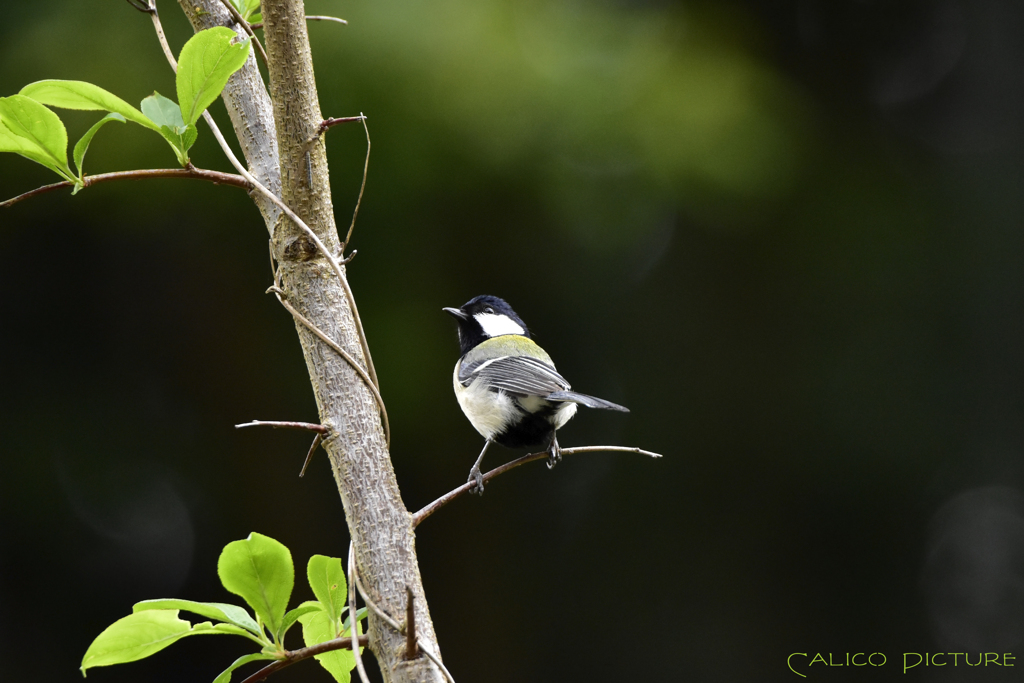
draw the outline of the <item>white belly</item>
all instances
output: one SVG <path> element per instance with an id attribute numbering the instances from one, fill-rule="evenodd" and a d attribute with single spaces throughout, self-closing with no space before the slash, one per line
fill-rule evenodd
<path id="1" fill-rule="evenodd" d="M 515 414 L 516 410 L 512 398 L 503 392 L 493 392 L 487 389 L 485 384 L 476 380 L 468 387 L 463 387 L 458 379 L 459 364 L 457 363 L 454 371 L 453 380 L 455 393 L 460 406 L 474 428 L 486 439 L 491 439 L 502 431 Z"/>
<path id="2" fill-rule="evenodd" d="M 528 396 L 516 399 L 503 392 L 491 392 L 482 381 L 475 381 L 468 387 L 463 387 L 458 378 L 460 363 L 456 364 L 453 376 L 453 385 L 459 405 L 475 429 L 486 439 L 491 439 L 505 430 L 506 426 L 518 415 L 517 403 L 528 412 L 533 413 L 551 404 L 540 396 Z M 560 429 L 576 414 L 578 407 L 575 403 L 565 401 L 553 416 L 552 423 L 555 430 Z"/>

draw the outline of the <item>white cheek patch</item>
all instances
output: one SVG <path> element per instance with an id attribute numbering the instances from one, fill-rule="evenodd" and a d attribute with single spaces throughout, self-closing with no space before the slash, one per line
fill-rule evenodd
<path id="1" fill-rule="evenodd" d="M 525 331 L 522 327 L 507 316 L 489 313 L 480 313 L 473 316 L 478 323 L 479 323 L 485 335 L 489 337 L 493 337 L 510 334 L 519 335 L 524 335 Z"/>

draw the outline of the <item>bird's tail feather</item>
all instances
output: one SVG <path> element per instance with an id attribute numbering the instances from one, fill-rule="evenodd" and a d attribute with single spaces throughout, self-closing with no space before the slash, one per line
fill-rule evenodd
<path id="1" fill-rule="evenodd" d="M 548 400 L 553 401 L 563 401 L 576 403 L 591 408 L 630 412 L 627 408 L 606 400 L 572 391 L 556 391 L 544 397 Z"/>

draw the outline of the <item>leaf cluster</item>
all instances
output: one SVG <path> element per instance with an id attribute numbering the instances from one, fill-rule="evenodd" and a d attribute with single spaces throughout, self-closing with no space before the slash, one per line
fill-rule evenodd
<path id="1" fill-rule="evenodd" d="M 229 683 L 234 669 L 254 661 L 286 659 L 288 652 L 284 646 L 285 635 L 295 623 L 300 623 L 306 647 L 351 635 L 352 623 L 347 604 L 348 587 L 340 559 L 315 554 L 307 563 L 307 578 L 316 600 L 304 602 L 291 610 L 287 608 L 294 584 L 294 568 L 290 551 L 278 541 L 254 532 L 245 539 L 230 543 L 223 549 L 218 562 L 218 574 L 225 588 L 245 601 L 253 613 L 238 605 L 177 599 L 145 600 L 134 605 L 133 613 L 113 623 L 97 636 L 86 652 L 81 665 L 83 676 L 90 668 L 134 661 L 150 656 L 189 635 L 230 634 L 248 638 L 260 647 L 259 651 L 240 657 L 214 679 L 214 683 Z M 314 656 L 339 683 L 348 683 L 355 661 L 352 650 L 334 650 Z M 180 610 L 213 620 L 193 623 L 179 617 Z M 356 613 L 356 636 L 361 633 L 359 621 L 365 617 L 365 609 Z"/>
<path id="2" fill-rule="evenodd" d="M 255 23 L 262 22 L 262 16 L 260 12 L 260 0 L 231 0 L 232 5 L 236 8 L 243 19 L 250 23 Z"/>
<path id="3" fill-rule="evenodd" d="M 236 34 L 227 27 L 216 27 L 196 33 L 182 48 L 176 77 L 177 103 L 155 92 L 140 103 L 141 111 L 119 97 L 96 85 L 84 81 L 44 80 L 27 85 L 16 95 L 0 98 L 0 151 L 19 154 L 48 168 L 73 185 L 75 193 L 85 186 L 84 159 L 92 140 L 103 126 L 112 121 L 135 123 L 159 134 L 168 142 L 182 168 L 189 165 L 188 151 L 199 136 L 195 124 L 202 113 L 221 93 L 229 77 L 244 64 L 250 53 L 250 39 L 235 42 Z M 72 156 L 77 173 L 71 171 L 67 158 L 68 135 L 63 122 L 49 107 L 77 110 L 91 110 L 108 112 L 81 137 L 74 147 Z"/>

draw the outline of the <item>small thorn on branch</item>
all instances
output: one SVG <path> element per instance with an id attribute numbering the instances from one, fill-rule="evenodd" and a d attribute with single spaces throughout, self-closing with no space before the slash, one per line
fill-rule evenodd
<path id="1" fill-rule="evenodd" d="M 415 598 L 411 587 L 407 586 L 407 602 L 406 631 L 406 646 L 404 659 L 415 659 L 420 656 L 415 626 Z"/>
<path id="2" fill-rule="evenodd" d="M 313 442 L 309 450 L 299 475 L 301 479 L 304 475 L 314 453 L 320 444 L 322 439 L 322 436 L 319 432 L 315 437 Z"/>
<path id="3" fill-rule="evenodd" d="M 343 24 L 346 25 L 349 23 L 345 20 L 337 17 L 321 15 L 307 15 L 306 18 L 307 21 L 325 21 Z"/>
<path id="4" fill-rule="evenodd" d="M 330 117 L 322 121 L 319 126 L 318 135 L 322 134 L 331 127 L 346 123 L 357 122 L 366 120 L 365 115 L 357 115 L 359 116 L 343 117 L 338 118 Z"/>
<path id="5" fill-rule="evenodd" d="M 312 431 L 316 433 L 314 440 L 308 452 L 303 465 L 299 474 L 300 478 L 304 476 L 313 455 L 322 442 L 324 436 L 329 433 L 329 428 L 319 424 L 302 422 L 286 421 L 265 421 L 253 420 L 255 421 L 235 425 L 235 429 L 257 426 L 268 426 L 272 428 L 279 428 Z"/>

